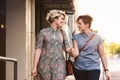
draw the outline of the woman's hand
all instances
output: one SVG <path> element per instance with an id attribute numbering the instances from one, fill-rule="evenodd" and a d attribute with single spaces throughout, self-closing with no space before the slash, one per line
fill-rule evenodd
<path id="1" fill-rule="evenodd" d="M 110 76 L 108 71 L 105 71 L 105 74 L 106 80 L 110 80 Z"/>
<path id="2" fill-rule="evenodd" d="M 71 48 L 71 52 L 70 55 L 75 58 L 76 56 L 77 58 L 78 54 L 76 50 L 77 49 Z"/>
<path id="3" fill-rule="evenodd" d="M 38 69 L 34 68 L 32 70 L 32 76 L 36 76 L 37 74 L 37 70 Z"/>
<path id="4" fill-rule="evenodd" d="M 34 59 L 32 71 L 31 74 L 32 72 L 32 76 L 36 76 L 37 74 L 37 66 L 41 52 L 41 49 L 38 48 L 35 50 Z"/>

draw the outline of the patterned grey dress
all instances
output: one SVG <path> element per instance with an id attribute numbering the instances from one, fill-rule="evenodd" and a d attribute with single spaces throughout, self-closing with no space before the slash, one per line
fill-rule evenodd
<path id="1" fill-rule="evenodd" d="M 41 78 L 37 80 L 65 80 L 66 74 L 65 64 L 65 60 L 63 52 L 63 36 L 60 30 L 56 31 L 51 27 L 50 27 L 42 30 L 41 30 L 39 34 L 38 35 L 38 39 L 36 43 L 36 48 L 40 48 L 42 51 L 41 55 L 40 56 L 38 67 L 38 73 L 37 77 L 38 76 Z M 69 44 L 68 40 L 67 39 L 67 35 L 66 37 L 65 31 L 63 31 L 64 37 L 65 46 L 66 48 L 70 47 Z"/>

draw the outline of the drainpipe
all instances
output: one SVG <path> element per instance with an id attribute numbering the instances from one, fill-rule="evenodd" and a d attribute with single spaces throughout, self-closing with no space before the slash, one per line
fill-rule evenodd
<path id="1" fill-rule="evenodd" d="M 26 0 L 26 72 L 25 70 L 26 74 L 26 79 L 24 80 L 32 80 L 31 74 L 32 64 L 32 55 L 33 57 L 32 53 L 34 52 L 35 44 L 35 0 Z"/>
<path id="2" fill-rule="evenodd" d="M 68 21 L 69 33 L 69 37 L 70 45 L 72 48 L 72 42 L 71 38 L 72 40 L 72 35 L 73 23 L 73 17 L 74 13 L 71 11 L 67 11 L 69 12 L 66 12 L 68 16 Z"/>

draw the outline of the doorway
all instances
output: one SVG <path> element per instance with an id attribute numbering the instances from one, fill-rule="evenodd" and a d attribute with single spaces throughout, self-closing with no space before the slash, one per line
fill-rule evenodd
<path id="1" fill-rule="evenodd" d="M 6 33 L 5 22 L 6 22 L 5 18 L 6 14 L 5 15 L 6 11 L 6 0 L 0 0 L 0 56 L 5 56 L 6 46 Z M 0 80 L 5 80 L 5 71 L 6 73 L 5 68 L 5 62 L 0 61 Z"/>

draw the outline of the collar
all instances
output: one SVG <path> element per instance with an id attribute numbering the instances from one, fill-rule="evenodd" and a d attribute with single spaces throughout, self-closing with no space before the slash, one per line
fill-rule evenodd
<path id="1" fill-rule="evenodd" d="M 53 32 L 58 32 L 62 29 L 58 29 L 56 30 L 52 27 L 50 27 L 50 30 Z"/>
<path id="2" fill-rule="evenodd" d="M 84 33 L 81 34 L 85 37 L 89 37 L 94 33 L 92 31 L 87 34 L 89 35 L 87 35 Z"/>

